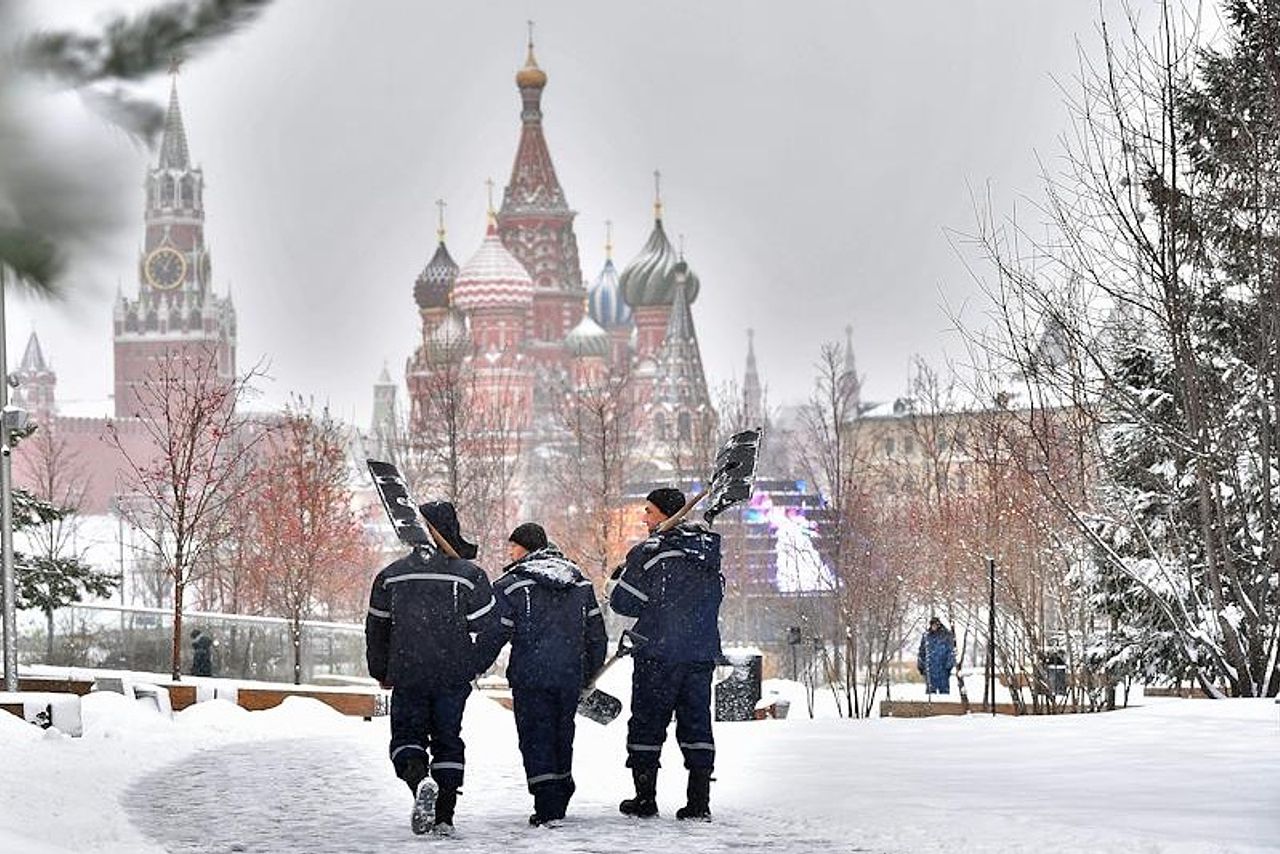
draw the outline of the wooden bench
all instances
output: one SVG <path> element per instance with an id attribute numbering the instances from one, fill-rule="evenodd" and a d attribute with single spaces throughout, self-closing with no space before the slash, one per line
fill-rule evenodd
<path id="1" fill-rule="evenodd" d="M 67 677 L 46 677 L 18 676 L 18 690 L 24 692 L 70 693 L 83 696 L 91 692 L 94 684 L 93 679 L 75 679 Z"/>
<path id="2" fill-rule="evenodd" d="M 956 701 L 885 701 L 880 702 L 880 717 L 918 718 L 936 716 L 958 716 L 968 714 L 990 714 L 990 708 L 981 702 L 970 703 L 967 709 L 963 703 Z M 1012 703 L 997 703 L 995 710 L 997 714 L 1008 715 L 1016 715 L 1021 714 Z"/>
<path id="3" fill-rule="evenodd" d="M 368 718 L 386 714 L 386 705 L 381 692 L 342 690 L 301 686 L 279 687 L 250 687 L 240 686 L 237 690 L 237 701 L 240 706 L 251 711 L 265 710 L 279 705 L 287 698 L 293 696 L 307 697 L 321 701 L 343 714 Z"/>

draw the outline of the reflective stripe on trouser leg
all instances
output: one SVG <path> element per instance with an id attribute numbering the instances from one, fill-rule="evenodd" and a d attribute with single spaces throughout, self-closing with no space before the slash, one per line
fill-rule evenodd
<path id="1" fill-rule="evenodd" d="M 467 698 L 471 689 L 469 683 L 461 686 L 434 689 L 431 722 L 431 776 L 442 789 L 457 789 L 463 785 L 465 765 L 465 744 L 460 734 L 463 714 Z"/>
<path id="2" fill-rule="evenodd" d="M 390 722 L 391 737 L 389 747 L 389 756 L 398 777 L 405 778 L 407 762 L 415 755 L 425 762 L 429 760 L 428 748 L 430 741 L 428 729 L 431 713 L 432 698 L 428 692 L 408 687 L 398 687 L 393 690 L 391 699 Z"/>
<path id="3" fill-rule="evenodd" d="M 634 662 L 632 681 L 631 715 L 628 721 L 627 766 L 636 769 L 650 769 L 660 767 L 660 756 L 666 733 L 675 707 L 680 680 L 676 676 L 680 666 L 651 659 L 639 659 Z"/>
<path id="4" fill-rule="evenodd" d="M 522 686 L 512 686 L 513 711 L 515 715 L 519 745 L 529 790 L 532 794 L 538 787 L 571 779 L 574 720 L 579 694 L 576 686 L 562 687 Z"/>
<path id="5" fill-rule="evenodd" d="M 714 767 L 715 753 L 711 711 L 711 684 L 714 665 L 708 661 L 686 664 L 681 675 L 679 691 L 675 709 L 676 725 L 676 740 L 683 753 L 685 767 L 689 769 L 710 769 Z"/>

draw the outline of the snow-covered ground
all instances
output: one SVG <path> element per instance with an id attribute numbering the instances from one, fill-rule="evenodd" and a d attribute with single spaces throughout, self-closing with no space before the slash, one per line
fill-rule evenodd
<path id="1" fill-rule="evenodd" d="M 622 818 L 615 805 L 630 789 L 623 765 L 625 721 L 605 727 L 580 721 L 575 768 L 579 789 L 568 819 L 552 830 L 527 827 L 531 803 L 524 787 L 511 714 L 487 697 L 472 695 L 463 728 L 468 747 L 467 783 L 458 810 L 458 836 L 450 840 L 412 837 L 408 829 L 409 794 L 386 762 L 387 721 L 344 718 L 318 702 L 296 698 L 273 710 L 251 713 L 214 699 L 167 718 L 120 695 L 99 693 L 83 699 L 84 737 L 71 739 L 0 713 L 0 851 L 40 854 L 55 852 L 397 852 L 434 844 L 465 852 L 623 851 L 738 852 L 1196 852 L 1280 850 L 1280 707 L 1270 700 L 1140 700 L 1137 708 L 1091 716 L 842 720 L 826 716 L 810 721 L 798 696 L 788 720 L 716 725 L 718 764 L 711 824 L 680 824 L 672 816 L 683 800 L 684 771 L 669 739 L 659 789 L 661 818 L 643 822 Z M 626 672 L 619 666 L 605 687 L 625 698 Z"/>

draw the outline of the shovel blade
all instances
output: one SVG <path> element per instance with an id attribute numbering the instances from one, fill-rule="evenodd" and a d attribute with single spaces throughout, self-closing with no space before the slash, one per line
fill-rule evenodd
<path id="1" fill-rule="evenodd" d="M 581 699 L 576 713 L 605 726 L 618 717 L 622 709 L 622 703 L 618 698 L 598 689 L 594 689 Z"/>

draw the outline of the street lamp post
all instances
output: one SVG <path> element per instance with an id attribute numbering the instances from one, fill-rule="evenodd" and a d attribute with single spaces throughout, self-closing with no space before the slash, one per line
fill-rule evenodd
<path id="1" fill-rule="evenodd" d="M 994 718 L 996 712 L 996 643 L 995 638 L 996 626 L 995 571 L 996 567 L 994 557 L 988 557 L 989 583 L 989 650 L 988 654 L 989 660 L 988 668 L 989 692 L 991 714 Z"/>
<path id="2" fill-rule="evenodd" d="M 10 428 L 5 326 L 5 268 L 0 264 L 0 559 L 3 575 L 3 645 L 4 685 L 6 692 L 18 691 L 17 667 L 16 590 L 13 556 L 13 530 Z"/>

